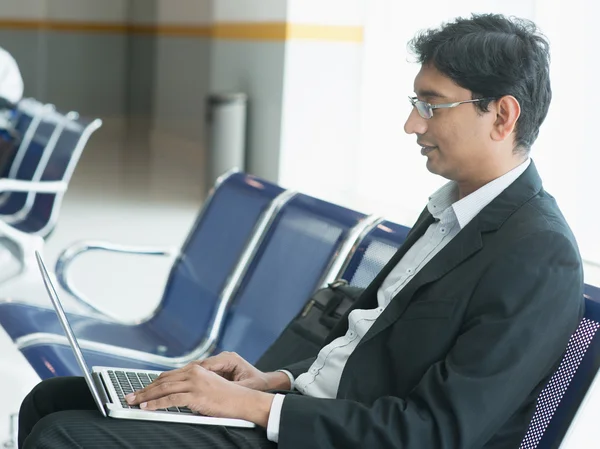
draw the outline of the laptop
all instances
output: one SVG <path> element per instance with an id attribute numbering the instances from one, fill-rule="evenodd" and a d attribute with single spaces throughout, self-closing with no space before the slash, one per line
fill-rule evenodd
<path id="1" fill-rule="evenodd" d="M 40 271 L 47 291 L 83 374 L 95 402 L 103 416 L 112 418 L 209 425 L 250 428 L 255 427 L 254 423 L 239 419 L 219 418 L 200 415 L 185 407 L 171 407 L 167 409 L 151 411 L 141 409 L 137 406 L 128 406 L 124 396 L 148 385 L 161 374 L 161 371 L 154 371 L 94 366 L 90 371 L 60 301 L 54 286 L 40 254 L 36 251 L 36 256 Z"/>

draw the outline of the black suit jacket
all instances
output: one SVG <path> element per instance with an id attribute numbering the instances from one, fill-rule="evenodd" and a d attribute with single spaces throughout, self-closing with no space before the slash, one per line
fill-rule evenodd
<path id="1" fill-rule="evenodd" d="M 518 448 L 534 410 L 537 395 L 559 362 L 571 335 L 580 321 L 584 309 L 582 263 L 575 240 L 553 197 L 545 192 L 535 166 L 532 162 L 527 170 L 510 186 L 487 206 L 402 289 L 376 321 L 349 358 L 343 372 L 336 399 L 322 399 L 289 394 L 283 402 L 279 439 L 279 448 L 400 448 L 421 449 L 454 448 Z M 433 219 L 425 208 L 403 245 L 353 307 L 367 309 L 376 307 L 376 294 L 382 282 L 411 246 L 423 235 Z M 348 324 L 347 314 L 333 330 L 326 343 L 346 333 Z M 315 358 L 285 368 L 297 376 L 308 370 Z"/>

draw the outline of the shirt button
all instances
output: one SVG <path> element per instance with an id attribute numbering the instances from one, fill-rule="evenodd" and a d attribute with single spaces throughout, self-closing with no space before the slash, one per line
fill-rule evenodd
<path id="1" fill-rule="evenodd" d="M 446 232 L 446 228 L 440 228 L 440 233 L 445 234 Z"/>
<path id="2" fill-rule="evenodd" d="M 380 313 L 382 313 L 384 309 L 385 308 L 381 307 L 376 310 Z"/>
<path id="3" fill-rule="evenodd" d="M 315 375 L 317 373 L 317 369 L 315 368 L 311 368 L 310 371 L 311 374 Z"/>
<path id="4" fill-rule="evenodd" d="M 355 335 L 356 334 L 352 331 L 349 331 L 348 333 L 348 337 L 353 338 Z"/>
<path id="5" fill-rule="evenodd" d="M 412 274 L 413 273 L 413 269 L 410 269 L 410 268 L 406 270 L 407 275 L 408 274 Z"/>

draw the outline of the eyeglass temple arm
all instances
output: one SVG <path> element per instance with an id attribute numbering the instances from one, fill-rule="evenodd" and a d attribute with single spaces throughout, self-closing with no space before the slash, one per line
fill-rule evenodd
<path id="1" fill-rule="evenodd" d="M 478 98 L 480 99 L 475 99 L 456 102 L 451 103 L 430 105 L 431 109 L 446 108 L 450 108 L 455 107 L 461 104 L 479 102 L 479 101 L 488 100 L 488 98 Z"/>

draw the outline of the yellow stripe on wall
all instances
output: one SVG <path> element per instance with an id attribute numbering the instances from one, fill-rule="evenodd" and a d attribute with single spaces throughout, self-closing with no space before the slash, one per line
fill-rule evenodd
<path id="1" fill-rule="evenodd" d="M 359 26 L 343 26 L 292 24 L 283 22 L 245 23 L 218 23 L 210 25 L 186 25 L 164 24 L 158 25 L 124 24 L 97 22 L 61 21 L 43 21 L 12 19 L 0 19 L 0 29 L 27 30 L 48 30 L 64 32 L 92 33 L 131 34 L 142 34 L 181 37 L 201 37 L 225 40 L 272 41 L 307 40 L 346 42 L 363 42 L 363 28 Z"/>
<path id="2" fill-rule="evenodd" d="M 255 40 L 278 41 L 283 41 L 287 40 L 287 23 L 217 23 L 212 25 L 211 36 L 216 39 L 233 40 Z"/>
<path id="3" fill-rule="evenodd" d="M 166 24 L 164 25 L 153 25 L 131 24 L 130 25 L 126 25 L 127 33 L 134 34 L 139 34 L 158 35 L 176 37 L 202 37 L 204 38 L 211 37 L 211 26 L 175 25 Z"/>
<path id="4" fill-rule="evenodd" d="M 287 24 L 287 40 L 301 39 L 308 40 L 330 41 L 349 42 L 363 42 L 363 28 L 358 26 L 339 26 L 319 25 Z"/>

